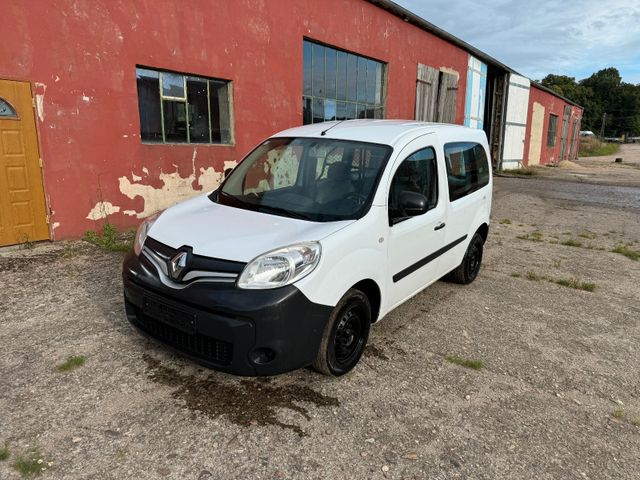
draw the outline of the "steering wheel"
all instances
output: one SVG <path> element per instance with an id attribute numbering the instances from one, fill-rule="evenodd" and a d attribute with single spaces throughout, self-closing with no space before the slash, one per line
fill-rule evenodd
<path id="1" fill-rule="evenodd" d="M 344 200 L 352 199 L 355 200 L 356 204 L 361 205 L 362 205 L 366 202 L 368 198 L 366 195 L 356 192 L 349 192 L 344 198 Z"/>

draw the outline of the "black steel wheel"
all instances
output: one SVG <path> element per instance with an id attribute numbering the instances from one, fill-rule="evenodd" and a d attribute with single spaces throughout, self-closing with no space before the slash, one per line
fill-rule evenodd
<path id="1" fill-rule="evenodd" d="M 478 275 L 480 270 L 482 261 L 484 240 L 480 234 L 476 233 L 473 237 L 468 247 L 462 262 L 461 265 L 446 276 L 446 280 L 456 283 L 463 284 L 468 284 L 474 281 Z"/>
<path id="2" fill-rule="evenodd" d="M 360 359 L 367 343 L 371 321 L 371 308 L 367 296 L 359 290 L 350 289 L 335 307 L 325 328 L 319 349 L 313 365 L 315 369 L 322 373 L 333 376 L 340 376 L 352 370 Z"/>

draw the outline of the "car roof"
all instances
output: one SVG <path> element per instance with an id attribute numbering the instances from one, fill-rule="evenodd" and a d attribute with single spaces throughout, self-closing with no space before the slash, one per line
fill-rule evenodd
<path id="1" fill-rule="evenodd" d="M 453 133 L 460 137 L 460 141 L 477 138 L 478 134 L 484 135 L 484 131 L 451 124 L 421 122 L 413 120 L 370 120 L 357 120 L 335 121 L 319 123 L 292 128 L 280 132 L 274 137 L 312 137 L 348 140 L 376 143 L 394 146 L 407 136 L 411 139 L 426 134 L 440 132 L 449 135 Z"/>

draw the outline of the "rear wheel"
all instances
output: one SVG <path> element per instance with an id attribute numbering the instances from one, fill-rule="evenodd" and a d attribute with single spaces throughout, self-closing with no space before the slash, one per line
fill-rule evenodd
<path id="1" fill-rule="evenodd" d="M 371 323 L 371 307 L 367 296 L 359 290 L 352 289 L 347 292 L 334 309 L 324 330 L 322 340 L 313 365 L 316 370 L 327 375 L 338 376 L 345 374 L 355 367 L 361 357 L 367 342 Z"/>
<path id="2" fill-rule="evenodd" d="M 473 237 L 468 247 L 462 262 L 459 267 L 458 267 L 446 276 L 445 279 L 454 283 L 463 284 L 468 284 L 474 281 L 480 270 L 483 254 L 483 247 L 484 241 L 482 236 L 477 232 Z"/>

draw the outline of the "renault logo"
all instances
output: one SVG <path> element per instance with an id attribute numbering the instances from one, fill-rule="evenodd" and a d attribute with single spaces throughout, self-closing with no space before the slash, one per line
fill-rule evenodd
<path id="1" fill-rule="evenodd" d="M 187 252 L 179 252 L 173 257 L 168 261 L 168 272 L 170 277 L 174 280 L 178 280 L 182 272 L 186 266 L 188 254 Z"/>

